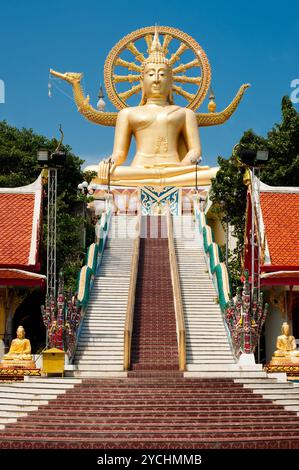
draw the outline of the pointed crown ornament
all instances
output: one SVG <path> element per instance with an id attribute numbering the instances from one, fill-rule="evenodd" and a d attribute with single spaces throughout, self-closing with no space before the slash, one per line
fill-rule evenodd
<path id="1" fill-rule="evenodd" d="M 142 66 L 141 75 L 143 78 L 144 71 L 146 64 L 150 63 L 159 64 L 167 64 L 169 67 L 170 71 L 172 71 L 169 60 L 166 57 L 162 47 L 159 40 L 159 36 L 157 28 L 155 26 L 155 31 L 154 36 L 149 52 L 149 56 L 142 62 Z"/>

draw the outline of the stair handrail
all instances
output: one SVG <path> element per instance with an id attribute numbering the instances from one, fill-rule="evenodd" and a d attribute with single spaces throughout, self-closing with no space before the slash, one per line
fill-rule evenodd
<path id="1" fill-rule="evenodd" d="M 129 370 L 131 361 L 131 347 L 132 337 L 133 323 L 135 303 L 135 299 L 136 289 L 138 270 L 139 260 L 140 244 L 141 222 L 141 213 L 139 213 L 137 217 L 136 228 L 136 237 L 134 241 L 130 275 L 129 288 L 129 292 L 126 311 L 125 327 L 124 332 L 124 370 Z"/>
<path id="2" fill-rule="evenodd" d="M 186 336 L 183 306 L 178 266 L 174 243 L 173 228 L 173 223 L 172 216 L 169 210 L 166 213 L 167 219 L 167 223 L 168 243 L 170 266 L 173 290 L 175 311 L 176 317 L 176 324 L 178 343 L 179 367 L 180 371 L 186 371 Z"/>

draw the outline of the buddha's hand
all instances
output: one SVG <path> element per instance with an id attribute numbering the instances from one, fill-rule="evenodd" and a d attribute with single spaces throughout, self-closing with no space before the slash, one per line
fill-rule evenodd
<path id="1" fill-rule="evenodd" d="M 181 162 L 182 165 L 198 164 L 200 163 L 202 159 L 201 155 L 199 155 L 198 150 L 194 150 L 194 149 L 189 151 Z"/>
<path id="2" fill-rule="evenodd" d="M 190 163 L 193 164 L 198 164 L 202 161 L 202 157 L 200 156 L 196 157 L 194 157 L 190 158 Z"/>
<path id="3" fill-rule="evenodd" d="M 98 172 L 98 176 L 102 183 L 103 184 L 108 184 L 109 174 L 111 175 L 113 172 L 116 165 L 114 159 L 111 157 L 110 157 L 100 162 Z"/>

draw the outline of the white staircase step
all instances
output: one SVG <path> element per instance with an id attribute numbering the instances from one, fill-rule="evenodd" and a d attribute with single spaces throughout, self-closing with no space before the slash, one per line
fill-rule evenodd
<path id="1" fill-rule="evenodd" d="M 120 374 L 123 370 L 124 338 L 124 332 L 125 320 L 130 283 L 131 266 L 134 242 L 134 238 L 128 236 L 127 227 L 134 228 L 134 224 L 137 220 L 137 216 L 112 216 L 106 245 L 98 272 L 93 284 L 88 307 L 82 325 L 76 353 L 74 360 L 74 369 L 68 371 L 68 375 L 79 377 L 91 377 L 97 374 Z"/>
<path id="2" fill-rule="evenodd" d="M 119 364 L 105 364 L 101 365 L 97 364 L 79 364 L 81 365 L 77 365 L 75 370 L 86 371 L 91 371 L 89 372 L 96 371 L 123 371 L 123 365 Z"/>
<path id="3" fill-rule="evenodd" d="M 176 251 L 182 296 L 186 333 L 186 350 L 187 370 L 196 371 L 204 376 L 217 376 L 217 374 L 229 374 L 233 377 L 240 377 L 239 372 L 232 371 L 230 367 L 235 367 L 235 359 L 232 353 L 222 315 L 218 302 L 218 297 L 212 281 L 209 276 L 209 271 L 205 260 L 205 256 L 198 230 L 193 218 L 189 216 L 183 216 L 177 220 L 185 236 L 191 239 L 175 238 L 174 242 Z"/>

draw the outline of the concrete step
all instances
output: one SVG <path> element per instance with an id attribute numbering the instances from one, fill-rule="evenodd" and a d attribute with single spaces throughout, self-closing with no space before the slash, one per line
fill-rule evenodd
<path id="1" fill-rule="evenodd" d="M 20 411 L 2 410 L 1 408 L 0 413 L 0 418 L 5 420 L 6 419 L 16 419 L 20 417 L 28 416 L 28 413 L 24 411 Z"/>
<path id="2" fill-rule="evenodd" d="M 97 354 L 98 351 L 100 355 L 101 354 L 105 354 L 109 355 L 114 354 L 122 354 L 123 352 L 123 348 L 124 348 L 123 344 L 119 344 L 121 345 L 116 345 L 115 347 L 111 347 L 111 345 L 108 346 L 104 345 L 90 345 L 82 347 L 81 345 L 79 349 L 77 349 L 77 354 L 81 355 L 86 353 L 87 354 Z"/>
<path id="3" fill-rule="evenodd" d="M 242 386 L 245 388 L 253 389 L 253 393 L 267 393 L 269 392 L 274 393 L 278 393 L 285 392 L 287 393 L 292 392 L 299 393 L 299 388 L 297 387 L 293 387 L 293 384 L 289 383 L 280 383 L 277 382 L 273 383 L 261 383 L 257 384 L 251 383 L 246 383 Z"/>
<path id="4" fill-rule="evenodd" d="M 76 365 L 76 366 L 75 370 L 86 371 L 94 372 L 99 371 L 103 372 L 106 371 L 123 371 L 123 365 L 119 364 L 120 365 L 114 364 L 100 364 L 102 365 L 96 364 L 79 364 L 81 365 Z"/>
<path id="5" fill-rule="evenodd" d="M 79 378 L 106 378 L 104 379 L 113 378 L 119 378 L 123 379 L 123 378 L 127 377 L 127 372 L 121 371 L 107 371 L 109 370 L 101 371 L 93 371 L 75 370 L 71 372 L 67 372 L 68 375 L 73 376 Z"/>
<path id="6" fill-rule="evenodd" d="M 81 334 L 89 333 L 92 334 L 100 334 L 101 332 L 118 333 L 122 332 L 124 327 L 124 322 L 119 324 L 117 323 L 112 324 L 108 325 L 104 323 L 100 326 L 93 326 L 92 328 L 88 326 L 87 325 L 82 327 Z"/>
<path id="7" fill-rule="evenodd" d="M 16 387 L 14 388 L 12 387 L 8 388 L 0 387 L 0 396 L 3 398 L 7 397 L 8 394 L 12 394 L 17 398 L 29 398 L 33 396 L 37 397 L 45 394 L 48 398 L 49 397 L 54 395 L 54 399 L 57 395 L 61 394 L 65 394 L 65 390 L 61 389 L 59 389 L 43 388 L 45 389 L 33 387 L 31 385 L 30 389 L 29 387 L 20 388 Z"/>
<path id="8" fill-rule="evenodd" d="M 13 406 L 19 405 L 23 407 L 30 407 L 35 405 L 37 406 L 45 404 L 48 404 L 48 399 L 38 398 L 40 399 L 29 399 L 23 398 L 25 399 L 17 398 L 4 398 L 0 397 L 0 408 L 2 409 L 6 405 L 15 405 Z"/>
<path id="9" fill-rule="evenodd" d="M 108 340 L 108 341 L 97 338 L 88 338 L 86 339 L 78 342 L 80 343 L 77 345 L 83 348 L 90 346 L 90 347 L 94 346 L 105 347 L 109 346 L 113 347 L 115 344 L 115 346 L 119 346 L 123 344 L 123 340 L 121 343 L 121 338 L 118 339 L 116 338 Z M 122 336 L 122 341 L 123 339 L 123 334 Z"/>
<path id="10" fill-rule="evenodd" d="M 112 369 L 110 370 L 119 370 L 120 366 L 122 371 L 123 367 L 123 359 L 121 358 L 111 358 L 110 360 L 106 358 L 106 359 L 102 358 L 102 359 L 95 357 L 96 358 L 84 359 L 77 359 L 74 361 L 74 365 L 78 366 L 80 369 L 82 365 L 90 366 L 88 365 L 95 366 L 102 366 L 106 367 L 106 366 L 110 367 L 111 365 Z M 118 367 L 119 368 L 115 369 L 114 369 L 117 365 Z"/>
<path id="11" fill-rule="evenodd" d="M 212 345 L 206 346 L 193 346 L 187 345 L 186 348 L 187 353 L 194 354 L 207 351 L 211 352 L 212 351 L 221 353 L 226 352 L 232 353 L 230 347 L 226 345 L 220 346 L 210 346 Z"/>
<path id="12" fill-rule="evenodd" d="M 195 348 L 197 344 L 205 344 L 203 345 L 211 344 L 211 339 L 209 338 L 199 338 L 197 337 L 195 338 L 188 336 L 186 338 L 186 345 L 187 343 L 189 347 L 192 347 L 194 345 Z M 223 336 L 224 337 L 218 337 L 214 339 L 212 343 L 215 344 L 223 345 L 223 344 L 227 345 L 228 343 L 227 337 Z"/>
<path id="13" fill-rule="evenodd" d="M 251 377 L 252 378 L 260 378 L 264 377 L 264 373 L 260 371 L 243 371 L 239 370 L 235 371 L 223 370 L 200 370 L 199 367 L 196 371 L 194 367 L 194 370 L 189 370 L 184 373 L 184 377 L 191 378 L 206 378 L 211 379 L 216 378 L 239 379 Z M 299 406 L 297 410 L 293 411 L 299 411 Z"/>
<path id="14" fill-rule="evenodd" d="M 107 353 L 107 351 L 102 351 L 98 350 L 94 351 L 89 350 L 76 355 L 76 361 L 89 360 L 110 361 L 115 359 L 118 360 L 122 360 L 123 358 L 123 351 L 112 351 Z"/>
<path id="15" fill-rule="evenodd" d="M 74 385 L 82 383 L 82 381 L 78 379 L 65 378 L 59 377 L 49 377 L 45 378 L 41 377 L 37 377 L 25 376 L 24 379 L 25 382 L 41 384 L 57 384 L 70 385 L 74 386 Z"/>

